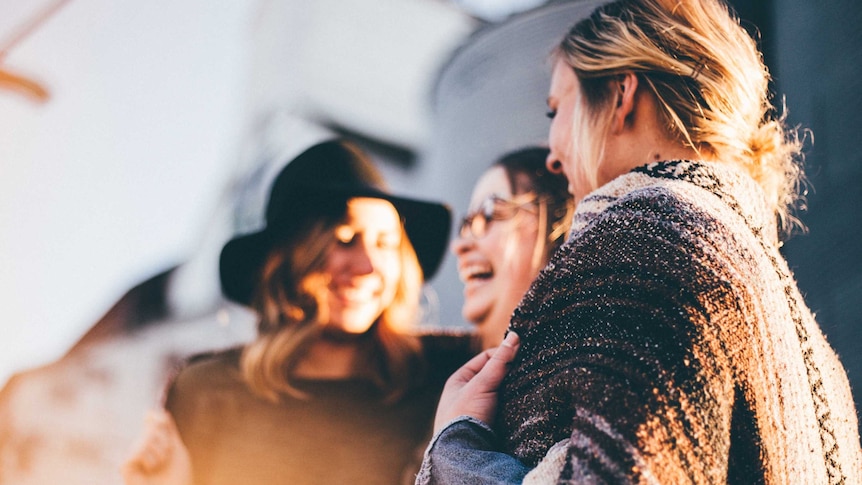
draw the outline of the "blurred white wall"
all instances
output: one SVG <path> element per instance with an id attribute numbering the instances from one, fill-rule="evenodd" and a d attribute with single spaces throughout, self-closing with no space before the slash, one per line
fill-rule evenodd
<path id="1" fill-rule="evenodd" d="M 44 105 L 8 90 L 0 90 L 0 320 L 0 384 L 15 370 L 46 362 L 62 354 L 131 286 L 159 270 L 188 258 L 198 244 L 236 153 L 244 107 L 248 31 L 254 0 L 152 0 L 144 2 L 115 2 L 108 0 L 71 1 L 1 59 L 3 68 L 35 78 L 50 91 L 51 97 Z M 3 0 L 1 7 L 0 42 L 4 42 L 15 28 L 51 2 Z"/>
<path id="2" fill-rule="evenodd" d="M 254 46 L 250 77 L 249 108 L 256 116 L 269 114 L 274 110 L 285 110 L 303 118 L 323 123 L 333 123 L 374 139 L 416 150 L 422 149 L 428 138 L 429 96 L 438 71 L 450 54 L 474 29 L 476 23 L 462 11 L 448 3 L 429 0 L 318 0 L 312 2 L 283 0 L 263 1 L 253 28 Z"/>
<path id="3" fill-rule="evenodd" d="M 15 371 L 46 363 L 62 355 L 129 287 L 166 268 L 191 259 L 201 247 L 216 206 L 235 175 L 259 162 L 261 136 L 289 151 L 307 138 L 289 129 L 273 135 L 270 120 L 293 117 L 304 122 L 332 124 L 381 141 L 418 151 L 428 139 L 428 97 L 439 65 L 475 27 L 475 20 L 452 4 L 428 0 L 321 0 L 313 2 L 286 0 L 156 0 L 123 4 L 106 0 L 76 0 L 68 2 L 1 59 L 2 67 L 41 82 L 50 92 L 50 99 L 42 104 L 9 90 L 0 90 L 0 347 L 0 385 Z M 0 0 L 0 48 L 21 25 L 55 2 Z"/>
<path id="4" fill-rule="evenodd" d="M 223 223 L 226 199 L 236 178 L 270 155 L 294 151 L 322 126 L 333 126 L 422 155 L 430 141 L 430 96 L 443 63 L 483 22 L 503 19 L 512 11 L 534 7 L 542 0 L 313 0 L 156 0 L 118 3 L 105 0 L 0 0 L 0 49 L 7 45 L 27 22 L 53 4 L 63 6 L 0 59 L 0 68 L 37 80 L 51 92 L 44 104 L 0 87 L 0 378 L 0 386 L 12 372 L 55 360 L 83 335 L 123 293 L 149 276 L 206 252 L 200 273 L 213 280 L 214 248 L 203 244 L 209 225 Z M 395 190 L 431 197 L 438 193 L 414 166 L 413 173 L 389 172 Z M 203 298 L 217 290 L 217 281 L 196 282 L 195 271 L 186 270 L 179 299 Z"/>

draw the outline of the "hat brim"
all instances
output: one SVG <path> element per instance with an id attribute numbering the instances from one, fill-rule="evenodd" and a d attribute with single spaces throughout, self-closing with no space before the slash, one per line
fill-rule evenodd
<path id="1" fill-rule="evenodd" d="M 425 281 L 432 279 L 440 266 L 448 245 L 452 221 L 451 211 L 446 205 L 398 196 L 371 188 L 340 188 L 336 186 L 315 188 L 314 193 L 316 197 L 350 198 L 363 197 L 375 198 L 385 200 L 393 204 L 403 221 L 405 232 L 415 250 Z M 253 298 L 261 268 L 269 252 L 278 242 L 278 229 L 268 226 L 260 231 L 236 237 L 223 246 L 220 256 L 219 271 L 222 290 L 226 297 L 236 302 L 249 305 Z"/>

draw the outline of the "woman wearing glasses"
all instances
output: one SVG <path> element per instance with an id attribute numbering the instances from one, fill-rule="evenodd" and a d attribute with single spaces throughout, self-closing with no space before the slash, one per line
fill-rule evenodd
<path id="1" fill-rule="evenodd" d="M 459 234 L 451 248 L 457 257 L 459 275 L 464 285 L 464 302 L 461 315 L 476 326 L 477 343 L 483 350 L 500 344 L 512 313 L 538 272 L 562 243 L 569 229 L 573 212 L 573 202 L 564 177 L 548 171 L 545 162 L 549 152 L 546 148 L 528 147 L 505 155 L 494 163 L 479 179 L 474 188 L 467 216 L 462 221 Z"/>

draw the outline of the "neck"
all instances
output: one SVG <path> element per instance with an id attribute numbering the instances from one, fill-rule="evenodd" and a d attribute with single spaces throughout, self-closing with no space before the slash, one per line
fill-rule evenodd
<path id="1" fill-rule="evenodd" d="M 476 331 L 482 350 L 489 349 L 500 345 L 509 326 L 512 313 L 523 295 L 528 290 L 522 289 L 518 295 L 511 295 L 504 289 L 498 297 L 502 301 L 507 301 L 512 303 L 509 305 L 496 305 L 487 313 L 482 321 L 475 323 L 477 329 Z"/>
<path id="2" fill-rule="evenodd" d="M 599 186 L 642 165 L 655 162 L 682 159 L 691 160 L 701 158 L 696 151 L 669 133 L 654 95 L 641 87 L 637 87 L 631 100 L 624 96 L 614 116 L 614 122 L 606 140 L 603 161 L 599 167 Z"/>
<path id="3" fill-rule="evenodd" d="M 369 375 L 370 371 L 367 364 L 366 353 L 360 339 L 347 340 L 341 339 L 333 339 L 323 336 L 310 346 L 294 370 L 293 375 L 301 378 L 335 380 Z"/>
<path id="4" fill-rule="evenodd" d="M 606 163 L 600 166 L 600 176 L 599 185 L 606 183 L 621 175 L 629 172 L 637 167 L 655 162 L 674 160 L 695 160 L 703 158 L 694 149 L 684 146 L 678 141 L 669 139 L 662 133 L 658 131 L 646 131 L 633 134 L 628 139 L 624 139 L 614 147 L 614 151 L 610 153 Z"/>
<path id="5" fill-rule="evenodd" d="M 678 142 L 665 140 L 664 143 L 656 143 L 650 151 L 644 155 L 644 161 L 637 165 L 642 165 L 654 162 L 676 160 L 696 160 L 702 157 L 693 149 L 679 144 Z"/>

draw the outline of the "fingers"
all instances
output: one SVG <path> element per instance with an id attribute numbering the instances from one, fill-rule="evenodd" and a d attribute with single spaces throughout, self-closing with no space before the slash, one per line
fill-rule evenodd
<path id="1" fill-rule="evenodd" d="M 175 421 L 169 412 L 160 408 L 150 412 L 151 419 L 155 421 L 158 427 L 166 432 L 165 435 L 169 440 L 172 445 L 182 441 Z"/>
<path id="2" fill-rule="evenodd" d="M 452 374 L 449 379 L 450 382 L 466 383 L 470 381 L 485 365 L 490 359 L 495 349 L 493 348 L 481 352 L 475 356 Z"/>
<path id="3" fill-rule="evenodd" d="M 450 381 L 461 383 L 465 383 L 471 381 L 481 372 L 500 379 L 505 375 L 506 367 L 514 358 L 520 343 L 519 336 L 511 330 L 499 347 L 492 348 L 485 350 L 477 355 L 452 374 Z"/>
<path id="4" fill-rule="evenodd" d="M 173 417 L 166 410 L 161 409 L 149 412 L 145 420 L 144 432 L 132 455 L 121 467 L 121 471 L 125 485 L 190 485 L 193 481 L 193 474 L 190 454 L 183 442 Z"/>
<path id="5" fill-rule="evenodd" d="M 162 410 L 153 410 L 146 415 L 143 435 L 130 457 L 123 466 L 123 470 L 134 471 L 147 474 L 155 472 L 163 466 L 168 460 L 172 449 L 173 439 L 173 434 L 178 435 L 175 424 L 169 414 Z"/>
<path id="6" fill-rule="evenodd" d="M 504 364 L 509 364 L 514 358 L 520 345 L 520 338 L 518 334 L 513 331 L 508 331 L 505 338 L 492 357 L 492 359 L 500 360 Z"/>
<path id="7" fill-rule="evenodd" d="M 475 375 L 474 379 L 479 387 L 486 390 L 496 389 L 508 371 L 508 364 L 511 363 L 515 356 L 520 344 L 519 336 L 514 332 L 510 331 L 500 346 L 492 350 L 490 357 L 479 372 Z"/>
<path id="8" fill-rule="evenodd" d="M 511 331 L 499 347 L 482 352 L 463 366 L 448 379 L 440 398 L 434 424 L 435 432 L 458 416 L 470 416 L 487 423 L 493 418 L 496 406 L 498 388 L 507 371 L 508 364 L 513 360 L 519 346 L 519 337 Z"/>

